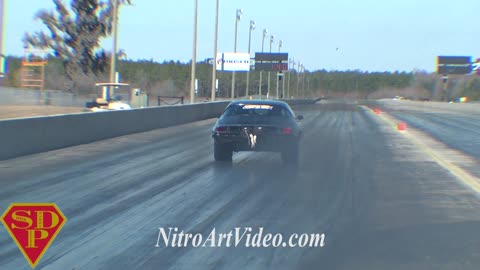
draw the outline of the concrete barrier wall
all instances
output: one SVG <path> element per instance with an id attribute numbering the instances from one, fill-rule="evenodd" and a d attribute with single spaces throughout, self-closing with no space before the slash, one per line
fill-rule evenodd
<path id="1" fill-rule="evenodd" d="M 0 120 L 0 160 L 53 150 L 115 137 L 140 132 L 216 117 L 221 114 L 229 102 L 211 102 L 190 105 L 157 107 L 132 110 L 73 114 L 45 117 L 39 117 L 10 120 Z"/>
<path id="2" fill-rule="evenodd" d="M 321 101 L 321 98 L 317 98 L 313 99 L 293 99 L 281 100 L 287 103 L 291 106 L 300 105 L 315 104 L 317 102 Z"/>
<path id="3" fill-rule="evenodd" d="M 402 100 L 398 101 L 388 100 L 382 100 L 377 102 L 380 104 L 386 106 L 392 109 L 414 109 L 429 112 L 441 111 L 448 112 L 476 113 L 480 113 L 480 103 L 456 103 L 438 102 L 434 102 L 426 101 L 428 102 L 416 101 Z"/>

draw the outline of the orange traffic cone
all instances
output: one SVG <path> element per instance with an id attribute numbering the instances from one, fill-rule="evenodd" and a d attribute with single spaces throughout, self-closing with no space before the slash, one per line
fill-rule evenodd
<path id="1" fill-rule="evenodd" d="M 405 122 L 401 122 L 397 124 L 397 130 L 401 131 L 405 131 L 407 127 L 407 126 Z"/>

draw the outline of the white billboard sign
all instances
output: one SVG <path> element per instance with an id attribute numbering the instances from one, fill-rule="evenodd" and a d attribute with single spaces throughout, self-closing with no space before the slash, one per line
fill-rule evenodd
<path id="1" fill-rule="evenodd" d="M 480 59 L 476 59 L 476 63 L 475 61 L 472 65 L 473 72 L 479 75 L 480 75 Z"/>
<path id="2" fill-rule="evenodd" d="M 216 69 L 220 71 L 249 71 L 251 62 L 249 53 L 219 53 L 218 52 L 217 57 Z"/>

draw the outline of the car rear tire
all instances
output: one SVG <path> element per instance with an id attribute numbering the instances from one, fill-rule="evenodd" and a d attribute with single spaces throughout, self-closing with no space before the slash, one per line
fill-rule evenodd
<path id="1" fill-rule="evenodd" d="M 225 145 L 214 143 L 214 157 L 215 161 L 220 161 L 231 162 L 233 153 L 232 149 L 229 145 Z"/>

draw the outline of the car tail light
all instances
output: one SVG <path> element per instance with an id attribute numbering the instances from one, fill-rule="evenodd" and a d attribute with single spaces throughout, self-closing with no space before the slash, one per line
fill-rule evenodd
<path id="1" fill-rule="evenodd" d="M 215 132 L 219 133 L 223 133 L 227 131 L 227 127 L 223 126 L 218 126 L 217 128 L 216 126 Z"/>
<path id="2" fill-rule="evenodd" d="M 288 128 L 283 128 L 282 131 L 283 134 L 292 134 L 292 128 L 290 128 L 286 127 Z"/>

